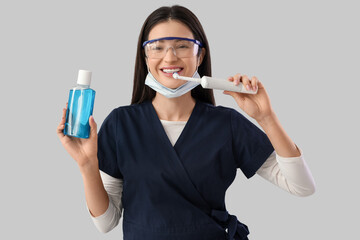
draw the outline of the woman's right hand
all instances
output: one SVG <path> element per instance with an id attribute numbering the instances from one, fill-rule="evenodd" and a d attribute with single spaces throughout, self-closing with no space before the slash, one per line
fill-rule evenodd
<path id="1" fill-rule="evenodd" d="M 93 116 L 90 116 L 89 120 L 90 126 L 90 135 L 88 139 L 79 138 L 73 137 L 68 136 L 63 133 L 65 126 L 65 120 L 67 108 L 67 104 L 63 111 L 62 118 L 57 128 L 57 134 L 62 144 L 66 150 L 77 163 L 80 168 L 84 168 L 88 166 L 94 167 L 94 166 L 98 167 L 97 152 L 97 125 L 94 120 Z"/>

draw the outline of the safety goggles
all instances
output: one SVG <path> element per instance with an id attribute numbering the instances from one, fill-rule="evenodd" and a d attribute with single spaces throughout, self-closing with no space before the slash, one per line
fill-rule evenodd
<path id="1" fill-rule="evenodd" d="M 195 56 L 199 53 L 199 50 L 202 46 L 201 42 L 197 40 L 185 38 L 175 37 L 165 37 L 162 38 L 145 41 L 142 46 L 144 47 L 146 57 L 150 59 L 160 59 L 166 56 L 168 49 L 172 47 L 173 54 L 180 58 L 187 58 Z"/>

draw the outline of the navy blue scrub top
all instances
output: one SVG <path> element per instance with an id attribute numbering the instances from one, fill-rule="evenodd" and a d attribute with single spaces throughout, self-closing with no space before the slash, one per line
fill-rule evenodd
<path id="1" fill-rule="evenodd" d="M 238 167 L 248 179 L 252 177 L 274 150 L 266 134 L 237 111 L 233 109 L 221 106 L 215 106 L 197 100 L 190 117 L 176 143 L 173 147 L 150 101 L 114 109 L 104 121 L 98 135 L 98 157 L 100 170 L 118 179 L 123 179 L 123 191 L 122 195 L 123 213 L 123 228 L 124 240 L 202 240 L 247 239 L 249 232 L 246 225 L 238 221 L 236 217 L 227 212 L 224 200 L 226 191 L 233 181 Z"/>

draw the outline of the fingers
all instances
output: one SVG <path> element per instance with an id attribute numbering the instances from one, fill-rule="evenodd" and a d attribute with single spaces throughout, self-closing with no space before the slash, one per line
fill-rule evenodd
<path id="1" fill-rule="evenodd" d="M 258 79 L 257 82 L 257 84 L 259 89 L 264 89 L 264 85 L 262 83 L 262 81 L 261 83 Z"/>
<path id="2" fill-rule="evenodd" d="M 64 135 L 63 131 L 65 127 L 65 117 L 64 114 L 58 126 L 56 131 L 59 138 L 65 137 L 64 136 Z M 64 110 L 63 111 L 65 110 L 65 114 L 66 113 L 66 109 L 62 109 Z"/>
<path id="3" fill-rule="evenodd" d="M 66 113 L 67 109 L 63 108 L 62 113 L 62 118 L 60 123 L 65 124 L 66 117 Z"/>
<path id="4" fill-rule="evenodd" d="M 93 117 L 94 116 L 90 116 L 89 118 L 90 132 L 90 137 L 92 137 L 97 136 L 97 125 Z"/>
<path id="5" fill-rule="evenodd" d="M 242 82 L 242 83 L 248 91 L 256 91 L 256 90 L 258 87 L 258 81 L 257 77 L 253 76 L 254 77 L 250 78 L 246 75 L 242 75 L 239 73 L 237 73 L 237 74 L 228 78 L 228 80 L 234 82 L 234 85 L 239 85 L 240 82 Z"/>
<path id="6" fill-rule="evenodd" d="M 65 108 L 63 108 L 62 113 L 62 117 L 60 122 L 58 126 L 56 131 L 59 137 L 63 137 L 64 136 L 63 131 L 65 127 L 66 115 L 66 113 L 67 109 Z M 67 108 L 67 103 L 66 106 Z"/>
<path id="7" fill-rule="evenodd" d="M 255 91 L 257 87 L 257 78 L 255 77 L 250 78 L 246 75 L 244 75 L 241 77 L 241 81 L 245 87 L 248 91 Z"/>
<path id="8" fill-rule="evenodd" d="M 256 89 L 258 86 L 258 81 L 257 77 L 253 76 L 251 79 L 251 89 L 254 91 L 256 91 Z"/>
<path id="9" fill-rule="evenodd" d="M 65 127 L 65 125 L 60 123 L 58 126 L 56 131 L 59 137 L 62 137 L 64 135 L 63 132 L 63 131 Z"/>
<path id="10" fill-rule="evenodd" d="M 234 83 L 234 85 L 238 85 L 240 83 L 241 75 L 242 74 L 238 73 L 237 74 L 228 78 L 229 81 L 233 81 Z"/>

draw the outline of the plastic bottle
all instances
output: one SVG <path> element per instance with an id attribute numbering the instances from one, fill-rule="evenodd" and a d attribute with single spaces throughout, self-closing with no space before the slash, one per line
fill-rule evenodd
<path id="1" fill-rule="evenodd" d="M 65 123 L 64 134 L 70 136 L 80 138 L 89 138 L 90 132 L 89 118 L 92 114 L 93 110 L 95 95 L 95 91 L 90 88 L 91 78 L 91 71 L 83 70 L 79 70 L 77 84 L 74 88 L 70 90 L 68 102 L 68 106 L 66 114 L 66 119 Z"/>

